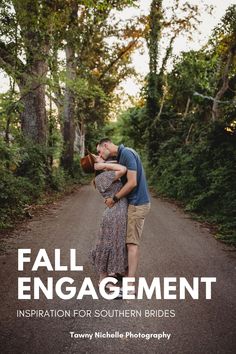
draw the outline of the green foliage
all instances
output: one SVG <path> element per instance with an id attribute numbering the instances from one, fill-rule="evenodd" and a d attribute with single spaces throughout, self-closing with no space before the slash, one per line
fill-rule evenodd
<path id="1" fill-rule="evenodd" d="M 222 43 L 225 48 L 228 46 L 232 46 L 235 42 L 236 26 L 236 4 L 229 6 L 226 11 L 220 22 L 215 28 L 212 33 L 211 42 L 215 47 L 220 47 L 218 48 L 222 49 Z"/>
<path id="2" fill-rule="evenodd" d="M 64 190 L 66 183 L 66 174 L 64 170 L 65 169 L 59 168 L 61 167 L 57 167 L 52 169 L 50 177 L 50 186 L 53 190 L 58 191 L 60 192 Z"/>
<path id="3" fill-rule="evenodd" d="M 150 14 L 149 19 L 149 32 L 147 38 L 147 43 L 149 51 L 149 73 L 147 77 L 146 92 L 146 119 L 145 117 L 146 125 L 147 142 L 148 154 L 149 160 L 151 161 L 153 157 L 153 152 L 157 150 L 158 148 L 155 137 L 156 131 L 156 126 L 153 124 L 158 113 L 160 106 L 159 102 L 160 100 L 162 89 L 162 78 L 158 75 L 157 71 L 158 59 L 160 57 L 159 48 L 163 23 L 163 19 L 162 0 L 153 0 L 151 4 Z"/>
<path id="4" fill-rule="evenodd" d="M 126 6 L 135 5 L 135 2 L 136 4 L 137 0 L 121 0 L 123 1 L 117 0 L 111 0 L 113 1 L 107 0 L 101 0 L 97 1 L 93 0 L 86 0 L 82 1 L 82 4 L 86 6 L 104 11 L 105 10 L 112 9 L 114 6 L 117 10 L 121 10 Z"/>
<path id="5" fill-rule="evenodd" d="M 50 190 L 62 192 L 68 183 L 76 183 L 80 182 L 82 175 L 78 156 L 75 160 L 73 168 L 73 179 L 66 174 L 62 168 L 58 166 L 50 167 L 48 161 L 49 150 L 39 145 L 35 145 L 28 141 L 22 140 L 20 144 L 15 142 L 9 145 L 0 137 L 0 228 L 7 228 L 14 225 L 15 221 L 26 215 L 29 205 L 39 202 L 44 193 Z"/>
<path id="6" fill-rule="evenodd" d="M 170 89 L 169 93 L 169 97 L 173 106 L 175 106 L 178 112 L 184 112 L 186 105 L 187 99 L 190 98 L 194 100 L 194 102 L 204 104 L 204 103 L 208 104 L 209 102 L 195 96 L 196 93 L 209 96 L 212 95 L 216 85 L 215 73 L 217 68 L 217 57 L 210 52 L 202 51 L 201 50 L 197 52 L 193 51 L 183 53 L 180 58 L 176 59 L 174 67 L 172 71 L 168 76 L 168 81 Z"/>
<path id="7" fill-rule="evenodd" d="M 145 124 L 145 108 L 137 107 L 133 107 L 124 112 L 119 116 L 116 129 L 116 138 L 118 141 L 118 143 L 124 142 L 125 144 L 133 147 L 138 150 L 143 149 L 144 144 L 145 142 L 144 138 Z"/>
<path id="8" fill-rule="evenodd" d="M 24 215 L 24 207 L 31 202 L 31 194 L 33 191 L 33 186 L 27 178 L 21 177 L 16 178 L 12 172 L 5 170 L 1 168 L 0 171 L 0 229 L 8 227 L 13 225 L 16 218 L 18 218 Z"/>
<path id="9" fill-rule="evenodd" d="M 34 197 L 38 198 L 44 189 L 46 184 L 47 171 L 47 167 L 46 163 L 47 159 L 47 149 L 40 145 L 35 145 L 30 142 L 26 142 L 21 149 L 21 160 L 19 164 L 16 172 L 17 176 L 25 177 L 30 181 L 35 188 Z"/>
<path id="10" fill-rule="evenodd" d="M 80 157 L 77 153 L 75 156 L 74 154 L 73 164 L 71 174 L 71 176 L 74 182 L 79 183 L 81 181 L 83 174 L 82 169 L 80 163 Z"/>
<path id="11" fill-rule="evenodd" d="M 209 221 L 217 223 L 221 226 L 220 232 L 224 234 L 227 230 L 228 239 L 233 242 L 233 234 L 236 221 L 236 181 L 235 177 L 236 169 L 236 132 L 231 133 L 225 129 L 223 123 L 219 124 L 205 126 L 204 134 L 198 130 L 198 139 L 195 137 L 198 142 L 180 146 L 178 140 L 172 138 L 161 144 L 158 153 L 159 158 L 156 166 L 149 171 L 151 184 L 155 187 L 158 192 L 171 198 L 177 199 L 183 202 L 187 211 L 198 213 L 205 216 Z M 225 234 L 224 239 L 227 239 Z"/>
<path id="12" fill-rule="evenodd" d="M 45 191 L 51 189 L 62 191 L 68 183 L 80 182 L 83 176 L 80 165 L 80 157 L 73 152 L 74 126 L 86 136 L 86 147 L 93 150 L 101 129 L 105 125 L 111 106 L 114 90 L 121 81 L 129 75 L 134 74 L 134 70 L 130 64 L 132 51 L 139 46 L 139 38 L 142 34 L 143 23 L 139 24 L 139 19 L 133 19 L 128 22 L 117 20 L 112 13 L 137 4 L 135 0 L 110 1 L 104 0 L 95 1 L 85 0 L 80 2 L 73 0 L 68 3 L 61 1 L 52 2 L 31 0 L 24 1 L 14 0 L 10 1 L 2 0 L 0 8 L 0 67 L 9 76 L 11 89 L 6 94 L 0 95 L 0 137 L 4 137 L 0 143 L 0 157 L 2 182 L 0 193 L 5 203 L 4 223 L 14 222 L 12 215 L 23 215 L 27 204 L 38 202 Z M 66 146 L 69 146 L 70 159 L 68 169 L 70 176 L 59 167 L 59 160 L 63 161 Z M 65 60 L 59 51 L 66 51 Z M 46 95 L 49 99 L 49 108 L 46 102 Z M 0 218 L 4 215 L 1 209 Z"/>
<path id="13" fill-rule="evenodd" d="M 236 235 L 235 231 L 236 221 L 236 130 L 235 91 L 236 85 L 235 66 L 235 24 L 231 19 L 230 14 L 235 11 L 235 6 L 227 11 L 222 23 L 226 23 L 226 28 L 220 25 L 216 31 L 217 39 L 201 50 L 183 53 L 179 58 L 175 58 L 173 70 L 165 76 L 165 96 L 161 89 L 157 89 L 157 85 L 163 85 L 162 77 L 150 70 L 147 87 L 145 87 L 146 109 L 133 108 L 124 113 L 118 122 L 119 140 L 127 141 L 130 146 L 138 148 L 140 143 L 143 150 L 147 149 L 149 182 L 159 194 L 181 201 L 185 207 L 187 211 L 218 225 L 218 237 L 227 242 L 236 244 Z M 228 71 L 229 84 L 219 102 L 219 117 L 215 122 L 212 118 L 212 107 L 215 96 L 222 86 L 223 75 L 229 51 L 234 55 L 234 59 Z"/>
<path id="14" fill-rule="evenodd" d="M 24 207 L 32 201 L 32 196 L 34 193 L 34 185 L 30 182 L 28 178 L 22 177 L 17 177 L 15 173 L 19 165 L 21 160 L 21 156 L 19 147 L 13 146 L 9 146 L 0 138 L 0 228 L 9 227 L 14 223 L 15 218 L 22 216 L 24 213 Z"/>

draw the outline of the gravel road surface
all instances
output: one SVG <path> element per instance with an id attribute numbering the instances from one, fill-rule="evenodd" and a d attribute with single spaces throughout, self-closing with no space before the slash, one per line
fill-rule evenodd
<path id="1" fill-rule="evenodd" d="M 152 209 L 146 220 L 141 249 L 141 256 L 138 277 L 145 277 L 148 284 L 156 277 L 184 277 L 190 281 L 195 277 L 216 277 L 217 281 L 212 286 L 212 300 L 206 300 L 204 286 L 200 283 L 199 300 L 194 300 L 188 294 L 185 300 L 144 299 L 140 300 L 106 300 L 100 297 L 97 301 L 88 296 L 81 300 L 76 299 L 62 300 L 53 292 L 54 298 L 48 301 L 42 293 L 39 299 L 18 300 L 17 289 L 18 277 L 31 277 L 31 285 L 33 289 L 33 277 L 39 277 L 44 281 L 51 276 L 55 282 L 62 277 L 72 277 L 78 292 L 85 278 L 90 276 L 97 292 L 97 277 L 88 260 L 88 253 L 95 243 L 98 226 L 104 207 L 103 200 L 92 186 L 83 186 L 79 190 L 56 203 L 43 215 L 38 215 L 17 230 L 9 237 L 1 241 L 5 251 L 0 255 L 1 303 L 0 315 L 1 319 L 1 336 L 0 353 L 35 353 L 39 354 L 56 353 L 125 353 L 206 354 L 227 354 L 236 353 L 236 254 L 235 250 L 215 240 L 207 228 L 192 220 L 181 209 L 170 203 L 156 198 L 152 198 Z M 38 251 L 45 248 L 54 267 L 54 249 L 61 249 L 61 264 L 69 265 L 69 249 L 77 249 L 77 263 L 84 266 L 83 272 L 71 271 L 48 271 L 43 267 L 32 273 L 31 268 Z M 18 248 L 30 248 L 32 263 L 27 263 L 23 272 L 17 270 L 17 252 Z M 49 317 L 16 317 L 19 310 L 41 310 L 45 316 L 50 312 Z M 116 338 L 102 338 L 113 334 Z M 27 292 L 33 296 L 33 290 Z"/>

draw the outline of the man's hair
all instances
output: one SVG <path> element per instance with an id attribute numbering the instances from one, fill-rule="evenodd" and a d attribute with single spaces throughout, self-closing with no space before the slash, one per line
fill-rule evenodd
<path id="1" fill-rule="evenodd" d="M 98 145 L 102 145 L 102 144 L 110 142 L 111 144 L 111 140 L 108 138 L 102 138 L 98 143 L 97 141 L 96 148 Z"/>

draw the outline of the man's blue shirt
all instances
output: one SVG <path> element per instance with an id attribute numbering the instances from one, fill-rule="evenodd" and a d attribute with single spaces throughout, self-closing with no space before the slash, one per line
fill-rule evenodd
<path id="1" fill-rule="evenodd" d="M 128 148 L 121 144 L 118 148 L 118 152 L 117 159 L 119 164 L 126 166 L 128 170 L 137 171 L 137 186 L 127 195 L 128 203 L 134 205 L 141 205 L 149 203 L 150 201 L 145 173 L 143 168 L 142 163 L 138 154 L 134 149 Z M 123 186 L 128 180 L 125 175 L 122 179 Z"/>

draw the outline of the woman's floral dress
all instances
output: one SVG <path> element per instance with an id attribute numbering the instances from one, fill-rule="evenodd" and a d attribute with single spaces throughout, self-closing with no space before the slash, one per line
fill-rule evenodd
<path id="1" fill-rule="evenodd" d="M 106 207 L 101 220 L 97 241 L 95 249 L 91 251 L 90 258 L 94 267 L 97 272 L 122 273 L 127 269 L 127 252 L 125 243 L 127 222 L 127 208 L 128 206 L 126 198 L 122 198 L 111 208 Z M 115 180 L 115 171 L 105 171 L 96 176 L 95 181 L 96 188 L 104 198 L 112 197 L 122 188 L 122 184 L 120 180 Z"/>

